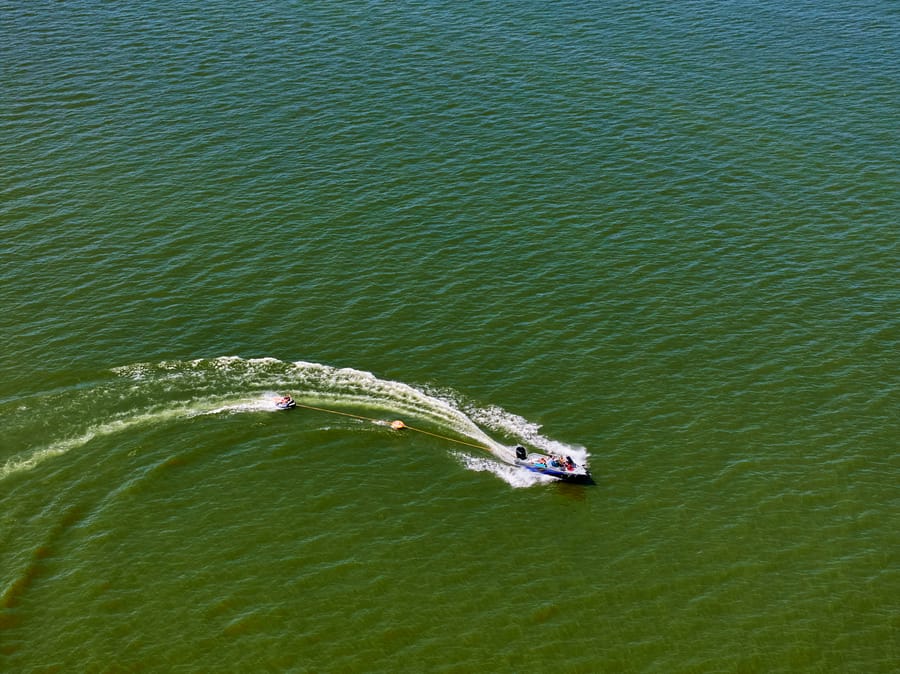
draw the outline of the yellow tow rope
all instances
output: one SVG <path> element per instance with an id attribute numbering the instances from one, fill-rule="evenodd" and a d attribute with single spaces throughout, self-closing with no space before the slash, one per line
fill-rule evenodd
<path id="1" fill-rule="evenodd" d="M 454 443 L 465 445 L 490 452 L 490 448 L 486 446 L 473 443 L 410 426 L 399 420 L 395 420 L 389 423 L 379 419 L 351 413 L 304 404 L 300 403 L 294 400 L 295 406 L 316 411 L 349 417 L 370 422 L 381 425 L 388 425 L 395 430 L 410 430 Z"/>

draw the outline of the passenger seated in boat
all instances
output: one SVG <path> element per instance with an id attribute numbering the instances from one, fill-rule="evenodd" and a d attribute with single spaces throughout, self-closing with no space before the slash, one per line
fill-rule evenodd
<path id="1" fill-rule="evenodd" d="M 291 397 L 292 396 L 286 395 L 280 399 L 279 404 L 286 405 L 288 405 L 293 402 L 293 401 Z"/>

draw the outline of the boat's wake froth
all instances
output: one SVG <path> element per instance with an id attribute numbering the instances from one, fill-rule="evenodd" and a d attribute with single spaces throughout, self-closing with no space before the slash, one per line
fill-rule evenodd
<path id="1" fill-rule="evenodd" d="M 112 369 L 112 375 L 91 386 L 25 401 L 18 409 L 40 419 L 45 404 L 70 419 L 82 421 L 66 429 L 65 437 L 44 446 L 17 453 L 0 466 L 0 478 L 33 469 L 42 462 L 68 452 L 97 438 L 141 426 L 206 415 L 275 412 L 274 397 L 289 392 L 299 404 L 376 421 L 398 418 L 436 435 L 475 448 L 454 452 L 464 466 L 473 471 L 489 471 L 514 486 L 530 486 L 547 480 L 514 466 L 514 444 L 525 443 L 548 453 L 570 454 L 581 464 L 588 458 L 583 448 L 566 445 L 540 435 L 540 426 L 495 406 L 482 408 L 464 401 L 454 391 L 428 391 L 400 382 L 381 379 L 368 372 L 301 361 L 290 363 L 271 358 L 252 359 L 222 357 L 210 359 L 133 364 Z"/>

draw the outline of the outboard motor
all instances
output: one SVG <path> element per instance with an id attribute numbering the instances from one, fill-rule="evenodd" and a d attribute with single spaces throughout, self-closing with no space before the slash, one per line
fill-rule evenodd
<path id="1" fill-rule="evenodd" d="M 515 450 L 517 458 L 521 460 L 526 460 L 527 456 L 527 450 L 522 446 L 516 446 Z"/>

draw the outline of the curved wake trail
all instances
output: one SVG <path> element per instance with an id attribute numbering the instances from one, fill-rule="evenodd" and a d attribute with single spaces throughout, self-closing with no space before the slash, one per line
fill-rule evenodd
<path id="1" fill-rule="evenodd" d="M 549 452 L 567 453 L 584 463 L 588 453 L 581 447 L 566 445 L 540 435 L 540 426 L 497 407 L 479 408 L 460 401 L 459 396 L 449 391 L 428 392 L 401 382 L 380 379 L 368 372 L 301 361 L 290 363 L 271 358 L 252 359 L 221 357 L 210 359 L 135 364 L 112 369 L 113 377 L 91 386 L 40 398 L 19 408 L 39 418 L 45 405 L 69 418 L 83 420 L 81 429 L 74 422 L 65 437 L 10 457 L 0 468 L 0 479 L 29 470 L 54 457 L 60 456 L 99 437 L 125 432 L 135 427 L 172 422 L 202 415 L 228 413 L 256 413 L 277 411 L 272 400 L 278 392 L 290 392 L 299 403 L 371 419 L 381 416 L 410 420 L 449 440 L 482 447 L 487 451 L 479 455 L 458 451 L 454 454 L 468 470 L 490 471 L 513 486 L 530 486 L 546 479 L 513 466 L 513 448 L 492 438 L 493 434 Z"/>

